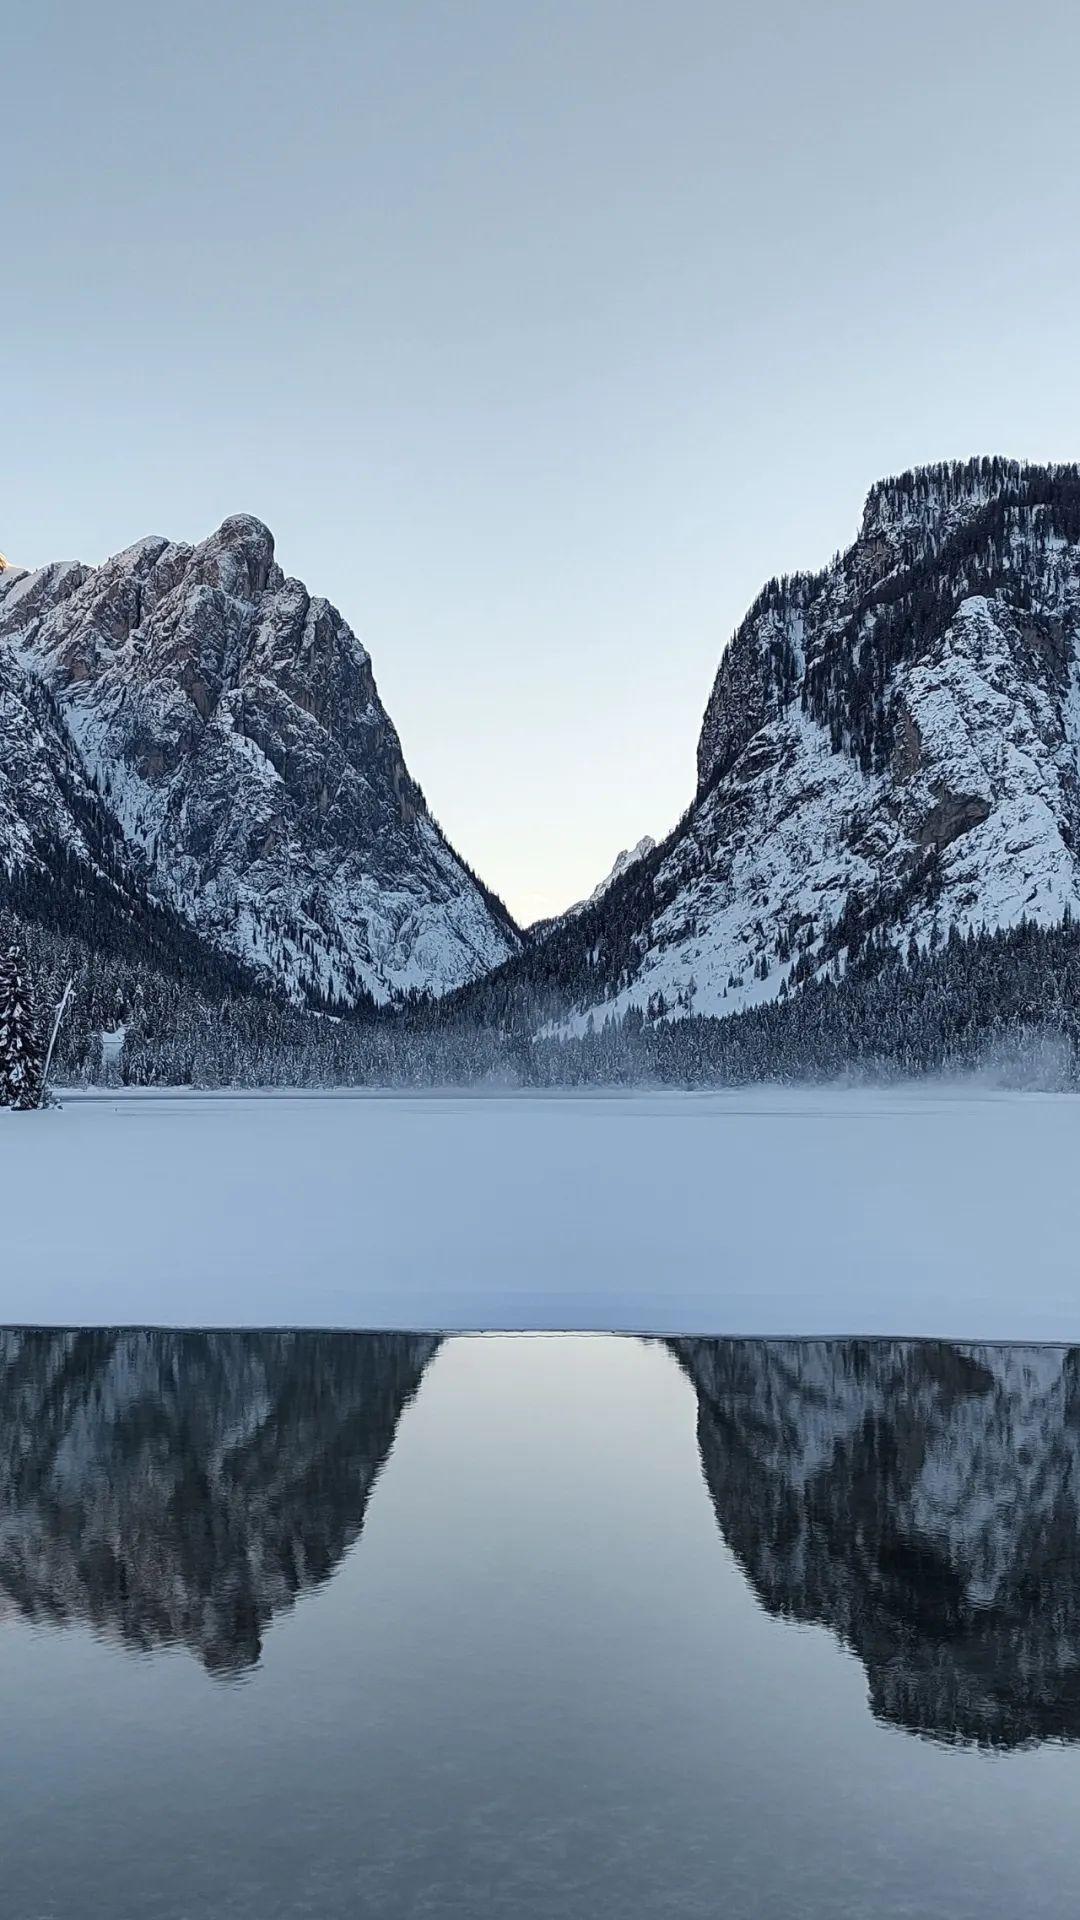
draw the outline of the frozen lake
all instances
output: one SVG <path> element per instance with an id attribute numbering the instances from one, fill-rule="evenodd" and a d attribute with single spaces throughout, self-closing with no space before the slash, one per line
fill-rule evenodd
<path id="1" fill-rule="evenodd" d="M 1076 1194 L 1080 1152 L 1080 1100 L 1070 1095 L 1015 1094 L 922 1085 L 885 1091 L 795 1090 L 587 1095 L 217 1095 L 140 1093 L 67 1096 L 61 1111 L 0 1116 L 0 1323 L 609 1330 L 743 1334 L 887 1334 L 972 1339 L 1080 1340 L 1080 1238 Z"/>
<path id="2" fill-rule="evenodd" d="M 1080 1858 L 1080 1523 L 1080 1351 L 887 1342 L 644 1342 L 606 1337 L 448 1339 L 396 1335 L 108 1332 L 0 1334 L 0 1793 L 4 1914 L 14 1920 L 364 1920 L 717 1920 L 1073 1919 Z"/>

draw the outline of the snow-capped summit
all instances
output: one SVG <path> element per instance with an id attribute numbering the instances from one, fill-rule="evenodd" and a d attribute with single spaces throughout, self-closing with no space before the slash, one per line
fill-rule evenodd
<path id="1" fill-rule="evenodd" d="M 656 842 L 650 835 L 644 835 L 633 848 L 621 850 L 609 870 L 588 896 L 570 906 L 562 917 L 575 916 L 599 901 L 612 885 L 634 864 L 655 849 Z"/>
<path id="2" fill-rule="evenodd" d="M 63 857 L 100 865 L 104 835 L 111 863 L 125 866 L 207 943 L 285 987 L 292 997 L 352 1002 L 365 992 L 382 1001 L 413 989 L 441 993 L 507 958 L 520 944 L 513 920 L 467 869 L 441 834 L 405 764 L 396 732 L 379 699 L 368 653 L 335 608 L 281 571 L 269 530 L 253 516 L 237 515 L 196 546 L 148 536 L 96 568 L 69 563 L 0 579 L 0 730 L 13 748 L 0 773 L 0 858 L 10 870 Z"/>
<path id="3" fill-rule="evenodd" d="M 609 872 L 598 884 L 582 905 L 594 905 L 622 875 L 639 860 L 655 849 L 656 842 L 650 835 L 645 835 L 632 848 L 620 851 Z"/>

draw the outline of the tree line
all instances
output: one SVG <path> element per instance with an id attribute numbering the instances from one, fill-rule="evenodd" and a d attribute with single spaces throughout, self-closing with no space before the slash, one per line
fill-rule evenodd
<path id="1" fill-rule="evenodd" d="M 59 1086 L 110 1083 L 154 1086 L 447 1086 L 566 1087 L 663 1085 L 701 1088 L 765 1082 L 827 1082 L 849 1074 L 888 1079 L 980 1071 L 1042 1085 L 1080 1086 L 1080 932 L 1070 916 L 1052 929 L 1025 922 L 1004 932 L 950 933 L 932 948 L 894 946 L 881 928 L 859 933 L 857 912 L 850 915 L 851 948 L 804 977 L 796 992 L 724 1018 L 672 1013 L 659 996 L 617 1018 L 593 1019 L 585 1032 L 569 1035 L 537 1028 L 527 1005 L 477 1020 L 474 1009 L 423 1001 L 356 1015 L 307 1010 L 222 979 L 216 988 L 156 969 L 143 957 L 103 956 L 77 938 L 10 915 L 0 930 L 0 1087 L 9 1105 L 24 1104 L 40 1070 L 41 1030 L 71 978 L 71 1008 L 59 1034 L 52 1077 Z"/>

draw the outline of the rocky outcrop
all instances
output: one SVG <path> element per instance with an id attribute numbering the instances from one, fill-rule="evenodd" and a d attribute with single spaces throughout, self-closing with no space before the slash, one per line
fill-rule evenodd
<path id="1" fill-rule="evenodd" d="M 964 833 L 982 824 L 990 815 L 991 805 L 987 797 L 946 793 L 932 806 L 915 835 L 916 844 L 922 847 L 933 847 L 941 850 L 950 845 Z"/>
<path id="2" fill-rule="evenodd" d="M 379 699 L 368 654 L 336 609 L 281 572 L 269 531 L 257 520 L 239 515 L 197 547 L 148 538 L 97 568 L 65 566 L 0 578 L 0 671 L 18 680 L 24 705 L 32 684 L 44 689 L 63 737 L 59 761 L 66 782 L 93 791 L 133 871 L 206 942 L 301 999 L 352 1005 L 367 994 L 382 1002 L 411 991 L 444 992 L 507 958 L 521 944 L 512 920 L 446 844 L 406 766 L 396 732 Z M 25 774 L 9 793 L 13 826 L 0 843 L 0 857 L 10 870 L 47 837 Z M 46 824 L 57 846 L 83 854 L 72 821 L 57 817 Z M 25 726 L 26 752 L 44 781 L 50 760 Z"/>

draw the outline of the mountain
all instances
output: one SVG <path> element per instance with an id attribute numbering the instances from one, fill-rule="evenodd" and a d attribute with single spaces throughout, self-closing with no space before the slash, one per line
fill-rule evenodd
<path id="1" fill-rule="evenodd" d="M 1080 1735 L 1080 1350 L 888 1341 L 722 1341 L 685 1339 L 670 1343 L 699 1396 L 698 1437 L 703 1473 L 724 1538 L 767 1611 L 783 1618 L 825 1626 L 856 1654 L 867 1670 L 870 1710 L 882 1721 L 936 1740 L 1006 1749 Z"/>
<path id="2" fill-rule="evenodd" d="M 696 795 L 674 831 L 584 906 L 459 1002 L 475 1018 L 517 1003 L 529 1022 L 576 1028 L 627 1012 L 728 1014 L 773 999 L 826 972 L 843 970 L 868 938 L 927 949 L 949 931 L 1056 923 L 1080 904 L 1080 686 L 1080 469 L 984 459 L 919 469 L 873 487 L 856 541 L 820 572 L 773 579 L 759 595 L 721 659 L 699 736 Z"/>
<path id="3" fill-rule="evenodd" d="M 0 577 L 0 906 L 13 909 L 19 938 L 52 942 L 32 955 L 37 976 L 79 975 L 60 1069 L 91 1075 L 102 1025 L 129 1027 L 129 1071 L 157 1077 L 213 1072 L 222 1027 L 203 1011 L 267 985 L 312 1010 L 307 1030 L 290 1026 L 285 1065 L 276 1015 L 231 1051 L 229 1074 L 327 1073 L 326 1007 L 407 1006 L 370 1054 L 364 1076 L 412 1083 L 460 1072 L 535 1080 L 651 1076 L 699 1079 L 835 1072 L 854 1061 L 908 1071 L 978 1063 L 986 1042 L 1022 1051 L 1034 1026 L 1080 1062 L 1080 1031 L 1070 1024 L 1080 886 L 1080 469 L 985 459 L 917 469 L 872 488 L 855 542 L 820 572 L 774 579 L 764 588 L 723 654 L 701 726 L 695 796 L 671 835 L 630 850 L 590 898 L 525 937 L 442 838 L 406 768 L 363 649 L 334 609 L 283 577 L 259 521 L 232 519 L 199 548 L 148 540 L 95 570 L 72 563 Z M 630 1014 L 621 1060 L 598 1047 L 606 1020 Z M 552 1038 L 577 1038 L 592 1051 L 539 1057 Z M 358 1072 L 350 1047 L 333 1046 L 332 1078 Z M 679 1015 L 722 1017 L 673 1040 Z M 130 962 L 120 1006 L 107 976 Z"/>
<path id="4" fill-rule="evenodd" d="M 633 848 L 621 850 L 610 869 L 588 896 L 574 903 L 560 914 L 546 917 L 531 923 L 527 930 L 527 941 L 533 942 L 548 935 L 553 930 L 597 902 L 620 877 L 636 862 L 655 849 L 656 841 L 646 834 Z"/>
<path id="5" fill-rule="evenodd" d="M 75 563 L 0 572 L 0 869 L 25 889 L 28 879 L 81 896 L 106 889 L 116 912 L 127 904 L 135 940 L 144 899 L 193 932 L 199 945 L 302 1003 L 385 1002 L 417 990 L 438 995 L 506 960 L 521 944 L 511 917 L 449 846 L 407 770 L 396 731 L 379 699 L 368 654 L 335 608 L 280 571 L 271 534 L 258 520 L 240 515 L 196 547 L 148 537 L 95 569 Z"/>
<path id="6" fill-rule="evenodd" d="M 566 912 L 576 916 L 587 907 L 595 905 L 622 876 L 641 859 L 655 850 L 656 842 L 650 835 L 644 835 L 633 848 L 621 850 L 607 875 L 600 881 L 587 898 L 574 904 Z"/>
<path id="7" fill-rule="evenodd" d="M 266 1628 L 302 1594 L 327 1581 L 362 1531 L 369 1500 L 402 1416 L 440 1342 L 428 1336 L 259 1332 L 201 1333 L 131 1331 L 0 1332 L 0 1609 L 55 1626 L 81 1622 L 133 1649 L 184 1645 L 214 1674 L 236 1674 L 258 1662 Z"/>

